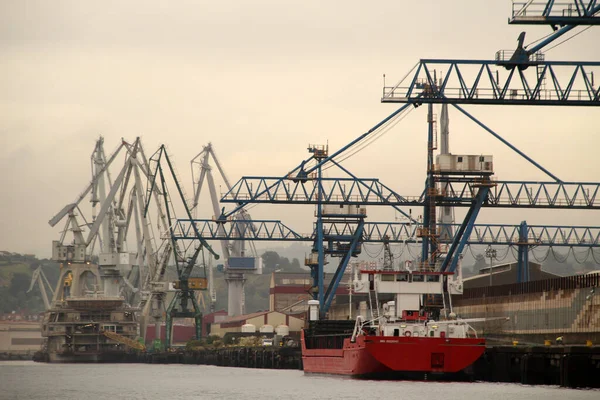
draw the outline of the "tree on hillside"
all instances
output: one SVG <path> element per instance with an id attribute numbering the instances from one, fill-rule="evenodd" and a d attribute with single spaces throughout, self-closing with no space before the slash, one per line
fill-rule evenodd
<path id="1" fill-rule="evenodd" d="M 273 251 L 267 251 L 262 255 L 263 263 L 263 273 L 269 274 L 275 271 L 281 270 L 283 272 L 295 273 L 300 272 L 307 272 L 301 268 L 299 260 L 295 258 L 291 261 L 286 257 L 281 257 L 277 252 Z"/>
<path id="2" fill-rule="evenodd" d="M 20 293 L 24 293 L 28 290 L 31 281 L 31 277 L 24 273 L 15 273 L 12 278 L 10 284 L 9 291 L 11 295 L 16 296 Z"/>
<path id="3" fill-rule="evenodd" d="M 292 261 L 291 268 L 294 270 L 304 271 L 303 270 L 301 267 L 299 260 L 296 258 L 295 257 Z"/>

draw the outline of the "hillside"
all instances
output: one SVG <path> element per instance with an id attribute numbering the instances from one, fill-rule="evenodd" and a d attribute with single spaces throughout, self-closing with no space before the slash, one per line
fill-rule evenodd
<path id="1" fill-rule="evenodd" d="M 59 267 L 58 263 L 45 259 L 38 259 L 33 255 L 24 255 L 0 250 L 0 314 L 14 311 L 28 313 L 35 313 L 43 311 L 44 306 L 39 289 L 36 284 L 30 293 L 26 293 L 30 286 L 32 272 L 41 265 L 45 274 L 54 287 L 59 277 Z M 281 256 L 276 251 L 267 251 L 262 254 L 263 262 L 263 275 L 246 274 L 246 313 L 269 309 L 269 290 L 271 273 L 275 271 L 294 272 L 301 272 L 308 273 L 307 269 L 303 268 L 297 258 L 289 258 Z M 600 267 L 591 256 L 587 257 L 575 258 L 572 254 L 566 255 L 559 261 L 567 261 L 562 263 L 558 261 L 551 255 L 543 260 L 543 270 L 563 276 L 589 272 Z M 227 286 L 223 273 L 215 271 L 215 283 L 217 295 L 216 310 L 227 309 Z M 478 273 L 479 269 L 488 266 L 489 260 L 476 253 L 477 257 L 471 258 L 471 263 L 466 259 L 464 273 L 465 277 Z M 175 268 L 171 266 L 168 270 L 168 280 L 176 280 Z M 204 293 L 206 306 L 205 313 L 208 309 L 208 293 Z M 513 262 L 512 257 L 508 257 L 502 262 Z"/>
<path id="2" fill-rule="evenodd" d="M 13 311 L 33 314 L 45 310 L 39 289 L 36 284 L 30 293 L 26 293 L 29 288 L 31 281 L 32 272 L 41 265 L 45 274 L 52 285 L 57 282 L 59 273 L 59 265 L 53 261 L 44 259 L 39 260 L 33 255 L 25 255 L 4 251 L 0 251 L 0 313 L 9 313 Z"/>

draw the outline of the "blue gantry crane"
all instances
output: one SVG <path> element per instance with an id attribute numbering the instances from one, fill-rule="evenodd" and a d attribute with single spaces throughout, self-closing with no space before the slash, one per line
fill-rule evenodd
<path id="1" fill-rule="evenodd" d="M 234 209 L 222 214 L 216 222 L 204 221 L 208 238 L 219 238 L 227 231 L 211 224 L 225 224 L 226 219 L 249 203 L 312 204 L 316 206 L 316 220 L 313 233 L 301 236 L 277 221 L 261 221 L 259 229 L 245 231 L 256 240 L 304 240 L 313 242 L 313 250 L 305 262 L 311 269 L 314 284 L 312 294 L 322 304 L 321 313 L 327 311 L 349 259 L 360 253 L 362 243 L 367 241 L 384 243 L 406 241 L 420 242 L 422 247 L 420 268 L 451 272 L 456 269 L 460 255 L 467 244 L 518 245 L 520 280 L 528 280 L 527 257 L 529 247 L 546 245 L 597 247 L 598 243 L 598 227 L 529 226 L 524 222 L 518 225 L 475 225 L 481 207 L 517 208 L 578 209 L 596 210 L 600 208 L 598 196 L 599 183 L 564 182 L 463 108 L 462 104 L 571 106 L 600 107 L 600 91 L 593 78 L 600 68 L 600 62 L 546 61 L 541 49 L 580 24 L 596 24 L 599 9 L 596 2 L 575 1 L 579 14 L 569 14 L 567 19 L 554 19 L 555 2 L 549 1 L 540 18 L 557 29 L 531 49 L 524 45 L 525 34 L 520 34 L 516 51 L 498 51 L 494 60 L 421 60 L 403 81 L 392 87 L 384 87 L 382 103 L 405 103 L 368 131 L 331 155 L 327 146 L 308 145 L 310 156 L 283 177 L 243 177 L 220 200 L 235 204 Z M 342 166 L 341 162 L 395 124 L 404 114 L 423 104 L 428 104 L 427 177 L 424 192 L 417 196 L 400 195 L 377 179 L 359 178 Z M 436 141 L 433 104 L 450 104 L 486 131 L 525 159 L 549 177 L 550 181 L 499 181 L 492 179 L 492 169 L 479 168 L 468 173 L 440 169 L 434 157 Z M 374 235 L 375 230 L 392 229 L 394 225 L 389 223 L 366 223 L 366 206 L 373 205 L 391 206 L 404 215 L 415 230 L 409 238 L 395 239 L 394 234 Z M 452 238 L 440 239 L 435 208 L 440 206 L 467 207 L 467 213 L 462 223 L 454 225 Z M 325 290 L 323 270 L 326 255 L 340 258 L 335 274 Z M 423 221 L 416 221 L 400 207 L 423 206 Z M 323 177 L 324 168 L 336 167 L 346 175 L 339 178 Z M 512 23 L 527 23 L 524 11 L 518 15 L 513 11 Z M 193 222 L 180 220 L 181 235 L 185 235 L 185 225 Z M 448 244 L 448 251 L 441 254 L 441 244 Z M 528 2 L 527 8 L 536 2 Z"/>
<path id="2" fill-rule="evenodd" d="M 580 14 L 571 13 L 568 20 L 551 20 L 557 15 L 552 10 L 557 3 L 548 1 L 538 17 L 554 27 L 554 32 L 531 48 L 524 45 L 525 33 L 520 34 L 516 51 L 498 51 L 494 60 L 469 60 L 431 59 L 421 60 L 397 85 L 383 88 L 382 103 L 405 103 L 396 113 L 408 106 L 428 105 L 428 155 L 426 187 L 422 199 L 424 206 L 424 226 L 422 261 L 432 266 L 437 264 L 439 244 L 434 210 L 438 205 L 453 206 L 463 205 L 469 207 L 466 217 L 454 237 L 440 267 L 441 271 L 453 271 L 472 230 L 479 210 L 482 206 L 566 208 L 594 209 L 598 183 L 566 183 L 517 148 L 461 107 L 459 104 L 575 106 L 600 106 L 600 89 L 595 85 L 594 76 L 600 68 L 600 62 L 546 61 L 542 49 L 578 25 L 594 24 L 597 20 L 600 9 L 595 2 L 573 1 Z M 554 180 L 549 182 L 495 182 L 483 173 L 460 176 L 458 172 L 441 173 L 433 161 L 435 142 L 433 134 L 433 103 L 452 105 L 470 119 Z M 527 280 L 528 248 L 526 240 L 527 225 L 523 223 L 520 227 L 519 266 L 521 280 Z M 513 14 L 512 23 L 531 22 L 535 8 L 532 0 L 518 7 L 520 11 Z M 555 28 L 557 23 L 563 25 L 560 29 Z M 527 9 L 532 11 L 526 19 Z"/>
<path id="3" fill-rule="evenodd" d="M 562 0 L 558 2 L 554 0 L 540 1 L 516 1 L 512 0 L 512 14 L 508 24 L 539 25 L 551 25 L 555 31 L 558 30 L 558 26 L 600 25 L 600 3 L 596 0 Z"/>

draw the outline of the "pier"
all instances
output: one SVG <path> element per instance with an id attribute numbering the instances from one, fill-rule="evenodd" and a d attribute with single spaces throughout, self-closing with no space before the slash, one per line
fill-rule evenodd
<path id="1" fill-rule="evenodd" d="M 189 364 L 208 365 L 228 367 L 256 368 L 267 369 L 301 369 L 302 365 L 301 352 L 299 347 L 284 347 L 263 346 L 259 347 L 233 347 L 192 351 L 177 351 L 154 353 L 145 353 L 131 354 L 132 358 L 125 361 L 128 362 L 135 362 L 165 364 Z"/>
<path id="2" fill-rule="evenodd" d="M 600 346 L 494 346 L 487 348 L 484 354 L 472 367 L 473 379 L 477 381 L 517 383 L 532 385 L 557 385 L 570 388 L 600 388 Z"/>
<path id="3" fill-rule="evenodd" d="M 521 345 L 507 346 L 487 346 L 484 355 L 467 370 L 464 379 L 469 381 L 516 383 L 528 385 L 554 385 L 569 388 L 600 388 L 600 346 L 525 346 Z M 178 351 L 151 353 L 132 353 L 122 362 L 161 364 L 188 364 L 267 369 L 302 369 L 301 351 L 299 347 L 286 347 L 267 346 L 263 347 L 232 347 L 194 351 Z"/>

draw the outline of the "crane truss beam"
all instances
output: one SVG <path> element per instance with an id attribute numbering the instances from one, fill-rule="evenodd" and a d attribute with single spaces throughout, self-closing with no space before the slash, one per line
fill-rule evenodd
<path id="1" fill-rule="evenodd" d="M 243 177 L 222 197 L 221 202 L 240 203 L 315 204 L 342 204 L 372 206 L 376 205 L 399 206 L 424 206 L 426 194 L 425 190 L 420 196 L 402 196 L 376 179 L 334 178 L 323 178 L 320 182 L 321 190 L 321 200 L 318 199 L 318 184 L 316 179 L 296 180 L 289 178 L 257 177 Z M 496 186 L 490 189 L 487 200 L 482 207 L 578 209 L 600 209 L 600 183 L 501 181 L 495 181 Z M 440 178 L 439 182 L 443 183 L 444 189 L 436 199 L 436 205 L 443 206 L 468 207 L 475 196 L 480 182 L 472 179 L 461 180 Z"/>
<path id="2" fill-rule="evenodd" d="M 477 245 L 518 245 L 539 246 L 600 247 L 600 227 L 588 226 L 556 226 L 534 225 L 527 225 L 523 236 L 521 233 L 521 225 L 481 224 L 475 224 L 468 240 L 468 244 Z M 452 228 L 455 232 L 460 225 L 452 224 Z M 444 229 L 447 225 L 440 225 L 440 229 Z"/>
<path id="3" fill-rule="evenodd" d="M 417 243 L 417 230 L 420 224 L 402 223 L 390 223 L 372 222 L 364 224 L 361 242 L 366 243 L 380 243 L 388 241 L 390 243 Z M 341 221 L 326 223 L 324 227 L 324 233 L 325 237 L 342 238 L 346 240 L 351 240 L 354 235 L 357 228 L 356 224 Z"/>
<path id="4" fill-rule="evenodd" d="M 525 243 L 520 237 L 521 225 L 499 224 L 474 224 L 470 235 L 467 239 L 467 244 L 476 245 L 514 245 L 525 244 L 531 246 L 551 246 L 596 247 L 600 246 L 600 226 L 573 226 L 527 225 L 526 238 Z M 238 223 L 254 223 L 254 229 L 246 229 L 242 235 L 236 224 L 230 223 L 221 224 L 213 220 L 194 220 L 204 240 L 224 240 L 283 241 L 296 241 L 313 242 L 316 236 L 315 230 L 310 234 L 298 234 L 280 221 L 268 220 L 236 221 Z M 391 222 L 370 222 L 363 225 L 360 243 L 416 243 L 420 241 L 417 237 L 417 231 L 422 225 L 418 224 Z M 344 221 L 324 222 L 324 240 L 352 241 L 356 234 L 358 224 Z M 174 233 L 177 239 L 196 239 L 191 220 L 181 219 L 175 223 Z M 458 232 L 462 224 L 439 224 L 440 231 L 447 230 L 450 226 L 453 232 Z M 218 228 L 218 224 L 223 226 L 223 234 Z M 452 241 L 441 239 L 441 243 L 449 243 Z"/>
<path id="5" fill-rule="evenodd" d="M 417 64 L 415 74 L 410 73 L 396 85 L 391 87 L 384 86 L 381 103 L 411 103 L 417 105 L 424 103 L 510 105 L 592 106 L 600 106 L 600 87 L 594 83 L 594 75 L 600 76 L 600 62 L 549 62 L 534 58 L 530 62 L 517 64 L 510 61 L 510 53 L 499 51 L 494 61 L 476 60 L 423 59 Z"/>
<path id="6" fill-rule="evenodd" d="M 487 199 L 483 207 L 537 208 L 572 209 L 600 209 L 600 183 L 550 182 L 495 181 L 496 186 L 490 189 Z M 454 206 L 468 206 L 477 192 L 477 184 L 472 181 L 454 182 L 448 181 L 444 182 L 444 191 L 437 201 L 437 205 Z"/>
<path id="7" fill-rule="evenodd" d="M 270 203 L 293 204 L 325 204 L 382 205 L 399 205 L 418 204 L 419 199 L 416 197 L 410 198 L 400 195 L 376 179 L 340 178 L 321 178 L 309 177 L 305 179 L 270 177 L 243 177 L 222 197 L 221 202 L 246 203 Z M 319 191 L 321 196 L 319 200 Z"/>
<path id="8" fill-rule="evenodd" d="M 600 5 L 597 0 L 562 0 L 558 3 L 553 0 L 545 1 L 512 1 L 512 14 L 508 24 L 537 25 L 600 25 Z"/>
<path id="9" fill-rule="evenodd" d="M 183 219 L 178 219 L 175 224 L 174 229 L 174 234 L 177 239 L 196 239 L 196 234 L 193 227 L 194 222 L 196 224 L 199 234 L 204 240 L 240 240 L 263 241 L 311 241 L 314 239 L 308 235 L 300 235 L 279 221 L 261 220 L 230 220 L 225 223 L 209 220 L 199 219 L 195 220 Z"/>

